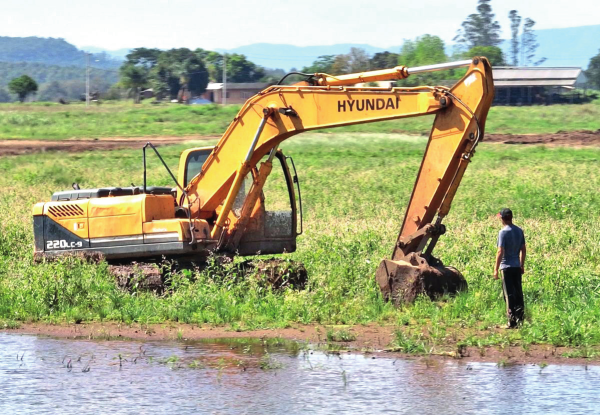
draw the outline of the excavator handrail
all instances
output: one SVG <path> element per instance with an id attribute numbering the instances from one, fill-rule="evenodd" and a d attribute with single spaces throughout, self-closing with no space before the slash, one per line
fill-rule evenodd
<path id="1" fill-rule="evenodd" d="M 156 148 L 151 142 L 147 142 L 142 148 L 143 156 L 143 193 L 146 194 L 147 192 L 147 175 L 146 152 L 146 148 L 149 147 L 153 150 L 171 177 L 178 188 L 186 198 L 189 205 L 189 198 L 188 194 L 185 190 L 180 184 Z M 194 245 L 196 241 L 190 210 L 186 208 L 186 212 L 188 219 L 188 224 L 191 238 L 190 245 Z"/>

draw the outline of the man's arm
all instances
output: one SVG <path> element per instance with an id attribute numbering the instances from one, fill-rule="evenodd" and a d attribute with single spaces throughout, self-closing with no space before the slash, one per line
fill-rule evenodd
<path id="1" fill-rule="evenodd" d="M 504 253 L 504 248 L 502 247 L 498 247 L 495 264 L 494 271 L 494 275 L 493 273 L 494 279 L 498 279 L 498 273 L 499 267 L 503 257 Z"/>
<path id="2" fill-rule="evenodd" d="M 522 275 L 524 272 L 524 267 L 526 256 L 526 245 L 525 243 L 521 246 L 520 253 L 520 263 Z"/>

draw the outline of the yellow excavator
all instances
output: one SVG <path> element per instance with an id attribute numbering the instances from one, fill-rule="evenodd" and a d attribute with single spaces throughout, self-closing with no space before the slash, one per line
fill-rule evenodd
<path id="1" fill-rule="evenodd" d="M 390 69 L 338 76 L 321 73 L 306 75 L 305 81 L 292 85 L 272 85 L 246 101 L 215 147 L 187 149 L 181 155 L 176 178 L 151 142 L 143 148 L 144 178 L 142 186 L 81 189 L 75 183 L 72 190 L 53 193 L 51 201 L 34 204 L 33 211 L 35 257 L 40 258 L 79 253 L 100 254 L 108 260 L 152 261 L 163 257 L 185 260 L 201 260 L 216 251 L 232 255 L 276 254 L 296 251 L 296 237 L 302 233 L 302 210 L 299 184 L 294 164 L 277 148 L 283 141 L 301 132 L 334 127 L 435 114 L 435 119 L 399 235 L 390 259 L 383 260 L 375 274 L 385 298 L 396 300 L 405 297 L 411 281 L 417 280 L 428 286 L 438 285 L 440 291 L 448 291 L 453 283 L 465 281 L 456 270 L 446 267 L 431 254 L 438 240 L 445 230 L 442 220 L 447 214 L 464 173 L 474 154 L 477 144 L 483 139 L 485 122 L 494 94 L 491 66 L 486 58 L 478 57 L 471 60 L 411 68 L 400 66 Z M 383 88 L 367 86 L 374 81 L 406 79 L 409 75 L 465 67 L 467 73 L 452 87 L 432 86 Z M 274 164 L 280 166 L 289 198 L 288 209 L 269 211 L 263 190 Z M 175 187 L 153 187 L 146 184 L 146 151 L 154 151 L 173 179 Z"/>

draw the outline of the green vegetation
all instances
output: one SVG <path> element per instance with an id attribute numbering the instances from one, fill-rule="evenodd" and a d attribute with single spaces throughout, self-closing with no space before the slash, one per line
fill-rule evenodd
<path id="1" fill-rule="evenodd" d="M 0 102 L 10 102 L 14 98 L 7 93 L 6 87 L 11 80 L 25 74 L 31 77 L 39 84 L 39 89 L 36 99 L 42 101 L 46 100 L 55 101 L 59 99 L 74 100 L 79 99 L 85 90 L 85 77 L 86 53 L 63 39 L 32 37 L 6 37 L 0 36 Z M 98 91 L 103 94 L 114 84 L 118 81 L 118 74 L 116 70 L 121 62 L 104 53 L 91 54 L 89 58 L 92 68 L 90 72 L 91 86 L 91 91 Z"/>
<path id="2" fill-rule="evenodd" d="M 9 82 L 8 87 L 9 91 L 18 96 L 20 102 L 24 102 L 25 98 L 29 95 L 36 92 L 38 90 L 38 86 L 36 82 L 32 78 L 27 75 L 23 75 L 13 79 Z"/>
<path id="3" fill-rule="evenodd" d="M 42 87 L 54 82 L 59 82 L 62 88 L 66 88 L 74 82 L 79 88 L 77 95 L 69 98 L 77 98 L 80 94 L 85 92 L 85 68 L 78 66 L 68 66 L 48 65 L 40 63 L 22 62 L 0 62 L 0 87 L 4 87 L 14 78 L 26 74 L 32 77 L 40 86 L 40 93 L 43 89 Z M 90 75 L 92 90 L 99 89 L 103 91 L 108 90 L 108 87 L 118 81 L 118 73 L 114 70 L 105 70 L 93 67 L 90 71 Z M 41 95 L 37 97 L 39 100 L 50 99 L 55 99 L 58 97 L 45 97 Z M 85 60 L 81 62 L 85 65 Z M 68 98 L 64 94 L 63 97 Z"/>
<path id="4" fill-rule="evenodd" d="M 353 333 L 346 329 L 337 329 L 331 328 L 327 330 L 326 334 L 328 342 L 350 342 L 356 340 L 356 336 Z"/>
<path id="5" fill-rule="evenodd" d="M 181 101 L 185 101 L 192 96 L 198 96 L 204 92 L 208 83 L 209 75 L 204 63 L 200 54 L 185 48 L 171 49 L 164 52 L 158 49 L 136 48 L 126 56 L 127 59 L 120 68 L 121 85 L 132 90 L 135 102 L 139 102 L 139 91 L 144 88 L 153 88 L 157 98 L 179 99 Z"/>
<path id="6" fill-rule="evenodd" d="M 87 108 L 81 104 L 67 106 L 49 103 L 0 104 L 0 139 L 61 139 L 78 138 L 162 136 L 209 135 L 221 136 L 237 113 L 240 107 L 235 105 L 223 107 L 215 105 L 199 106 L 183 106 L 170 104 L 154 105 L 147 103 L 141 105 L 119 102 L 106 102 Z M 600 117 L 600 99 L 588 104 L 523 107 L 492 107 L 486 127 L 486 133 L 526 134 L 531 133 L 554 133 L 560 131 L 597 130 Z M 402 120 L 358 125 L 336 129 L 335 132 L 362 132 L 428 134 L 433 121 L 433 117 L 419 117 Z M 324 134 L 335 130 L 322 130 Z"/>
<path id="7" fill-rule="evenodd" d="M 0 105 L 0 138 L 58 139 L 107 137 L 122 136 L 128 137 L 153 136 L 216 135 L 222 134 L 239 110 L 239 106 L 229 106 L 225 108 L 216 105 L 200 106 L 186 106 L 166 104 L 159 106 L 149 105 L 137 105 L 121 102 L 113 102 L 87 108 L 82 104 L 72 104 L 67 106 L 49 103 L 34 103 L 22 105 L 10 104 Z"/>
<path id="8" fill-rule="evenodd" d="M 390 255 L 425 144 L 424 138 L 373 134 L 310 134 L 285 143 L 283 147 L 300 168 L 305 214 L 305 234 L 300 238 L 298 252 L 284 256 L 304 263 L 310 277 L 306 290 L 271 291 L 251 278 L 241 279 L 236 264 L 225 265 L 225 271 L 212 261 L 205 271 L 190 270 L 168 276 L 169 291 L 162 296 L 139 291 L 130 294 L 117 289 L 106 264 L 89 264 L 73 258 L 35 265 L 32 260 L 31 205 L 39 200 L 48 200 L 51 192 L 69 187 L 74 180 L 86 187 L 140 183 L 140 151 L 93 152 L 72 154 L 48 153 L 0 158 L 0 198 L 0 326 L 13 326 L 20 321 L 76 322 L 107 320 L 146 323 L 169 321 L 199 324 L 229 325 L 245 329 L 307 323 L 346 325 L 374 322 L 398 325 L 396 344 L 399 350 L 428 353 L 452 344 L 458 347 L 540 343 L 591 347 L 600 344 L 600 206 L 598 166 L 600 149 L 523 147 L 482 144 L 465 177 L 446 222 L 449 232 L 438 242 L 437 253 L 447 264 L 460 268 L 470 284 L 468 293 L 434 302 L 426 298 L 397 310 L 382 300 L 373 276 L 381 258 Z M 491 277 L 498 225 L 495 214 L 501 206 L 513 207 L 516 223 L 524 227 L 529 246 L 524 286 L 527 321 L 519 331 L 500 331 L 493 328 L 506 322 L 500 283 Z M 154 160 L 149 168 L 149 182 L 164 186 L 170 183 L 167 173 Z M 162 153 L 169 164 L 175 169 L 182 146 L 164 147 Z"/>
<path id="9" fill-rule="evenodd" d="M 591 58 L 586 74 L 590 82 L 591 86 L 595 87 L 600 90 L 600 50 L 598 54 Z"/>

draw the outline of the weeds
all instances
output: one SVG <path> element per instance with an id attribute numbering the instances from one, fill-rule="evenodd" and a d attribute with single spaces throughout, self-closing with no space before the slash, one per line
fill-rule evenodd
<path id="1" fill-rule="evenodd" d="M 156 136 L 209 135 L 221 135 L 239 110 L 240 106 L 232 105 L 223 107 L 218 105 L 197 106 L 134 104 L 127 102 L 105 102 L 98 106 L 87 108 L 82 105 L 72 104 L 67 108 L 59 106 L 42 106 L 34 103 L 18 104 L 0 104 L 0 138 L 62 139 L 123 136 L 128 137 Z M 520 134 L 527 133 L 554 133 L 558 131 L 586 130 L 596 130 L 598 126 L 597 121 L 600 116 L 600 100 L 582 105 L 564 105 L 521 107 L 492 107 L 486 127 L 487 132 Z M 360 132 L 428 134 L 434 117 L 433 116 L 344 127 L 337 129 L 338 132 Z M 325 135 L 331 130 L 324 130 Z"/>
<path id="2" fill-rule="evenodd" d="M 122 186 L 140 182 L 139 152 L 128 150 L 71 154 L 49 153 L 0 158 L 0 296 L 0 327 L 34 321 L 56 322 L 111 321 L 145 324 L 169 322 L 222 325 L 246 330 L 314 323 L 330 326 L 370 323 L 393 324 L 401 328 L 391 343 L 400 350 L 412 353 L 427 353 L 445 343 L 459 343 L 481 349 L 497 345 L 546 344 L 571 347 L 600 345 L 600 202 L 599 149 L 524 147 L 482 144 L 468 170 L 445 223 L 449 231 L 439 241 L 435 252 L 446 264 L 458 267 L 469 282 L 469 291 L 435 303 L 424 297 L 397 310 L 383 301 L 373 277 L 380 260 L 391 253 L 425 145 L 424 138 L 370 134 L 310 134 L 285 142 L 282 148 L 296 160 L 302 185 L 305 233 L 298 241 L 298 251 L 281 257 L 304 263 L 309 275 L 306 288 L 273 290 L 244 275 L 239 258 L 228 264 L 212 262 L 205 270 L 191 269 L 169 275 L 168 290 L 163 296 L 139 290 L 134 294 L 118 289 L 105 263 L 91 264 L 73 257 L 34 265 L 32 258 L 31 204 L 50 198 L 51 193 L 69 187 L 75 177 L 83 187 Z M 500 282 L 491 279 L 496 237 L 500 226 L 494 215 L 502 205 L 513 208 L 516 223 L 524 228 L 528 245 L 528 259 L 523 280 L 527 319 L 520 330 L 499 332 L 491 328 L 506 321 Z M 155 185 L 171 185 L 167 172 L 149 159 L 148 182 Z M 161 152 L 167 163 L 175 169 L 182 146 L 164 147 Z M 352 338 L 333 330 L 316 333 L 320 341 Z M 285 194 L 268 199 L 275 203 L 283 202 Z"/>
<path id="3" fill-rule="evenodd" d="M 411 335 L 401 330 L 397 330 L 395 338 L 392 343 L 393 347 L 392 348 L 393 350 L 398 351 L 405 353 L 412 354 L 426 354 L 431 353 L 432 349 L 427 343 L 424 337 L 420 334 L 415 335 Z"/>
<path id="4" fill-rule="evenodd" d="M 259 365 L 260 369 L 265 370 L 272 370 L 281 369 L 284 365 L 279 361 L 271 356 L 269 353 L 264 353 L 266 354 L 261 357 Z"/>
<path id="5" fill-rule="evenodd" d="M 326 335 L 328 341 L 333 342 L 351 342 L 356 340 L 356 336 L 348 330 L 344 329 L 335 330 L 333 329 L 328 329 Z"/>

